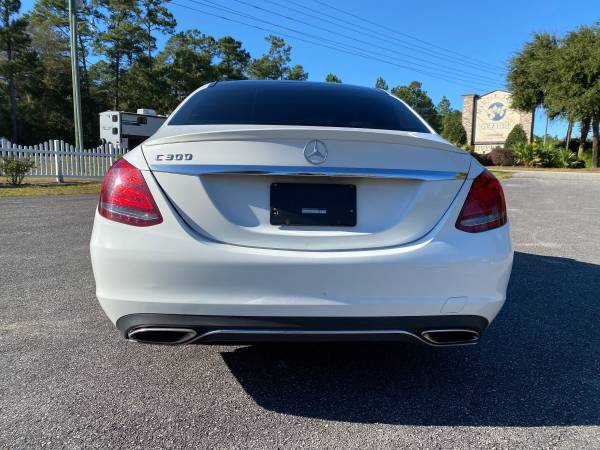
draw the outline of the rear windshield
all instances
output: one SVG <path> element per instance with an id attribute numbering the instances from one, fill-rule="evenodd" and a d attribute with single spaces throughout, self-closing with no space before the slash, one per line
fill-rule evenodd
<path id="1" fill-rule="evenodd" d="M 236 82 L 219 82 L 194 94 L 170 119 L 169 125 L 253 124 L 270 125 L 291 125 L 383 129 L 429 133 L 427 127 L 404 104 L 385 93 L 374 89 L 330 83 L 316 83 L 293 81 L 288 82 L 274 81 L 238 81 Z"/>

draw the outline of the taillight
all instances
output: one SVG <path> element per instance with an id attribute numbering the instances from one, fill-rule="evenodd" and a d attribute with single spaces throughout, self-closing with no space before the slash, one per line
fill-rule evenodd
<path id="1" fill-rule="evenodd" d="M 122 158 L 112 165 L 105 177 L 101 190 L 98 211 L 105 218 L 122 223 L 135 226 L 149 226 L 161 223 L 163 219 L 151 193 L 145 181 L 141 171 Z"/>
<path id="2" fill-rule="evenodd" d="M 456 228 L 466 232 L 475 233 L 481 232 L 499 227 L 507 223 L 507 215 L 505 201 L 503 191 L 500 182 L 489 171 L 485 170 L 475 178 L 469 192 L 458 218 L 456 222 Z"/>

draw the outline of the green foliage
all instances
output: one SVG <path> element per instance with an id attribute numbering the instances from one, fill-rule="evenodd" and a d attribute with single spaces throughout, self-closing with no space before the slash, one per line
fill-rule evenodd
<path id="1" fill-rule="evenodd" d="M 287 45 L 283 38 L 272 35 L 268 35 L 265 39 L 270 45 L 268 52 L 261 57 L 251 61 L 248 68 L 248 73 L 250 78 L 259 79 L 273 79 L 304 80 L 308 79 L 308 73 L 306 73 L 301 65 L 289 66 L 291 59 L 291 46 Z"/>
<path id="2" fill-rule="evenodd" d="M 6 90 L 9 102 L 10 132 L 13 141 L 17 140 L 19 135 L 17 118 L 18 114 L 17 108 L 18 94 L 28 82 L 28 78 L 35 69 L 36 65 L 35 54 L 31 51 L 30 44 L 31 40 L 27 30 L 30 21 L 25 17 L 16 17 L 21 7 L 21 0 L 0 0 L 0 79 L 6 80 Z"/>
<path id="3" fill-rule="evenodd" d="M 512 93 L 512 106 L 517 109 L 530 112 L 539 106 L 547 107 L 548 101 L 546 97 L 549 85 L 554 76 L 551 63 L 555 57 L 559 44 L 556 36 L 548 33 L 534 33 L 532 41 L 525 44 L 523 48 L 511 59 L 507 78 L 509 89 Z"/>
<path id="4" fill-rule="evenodd" d="M 308 79 L 309 75 L 308 73 L 304 71 L 303 66 L 299 64 L 295 65 L 286 69 L 286 73 L 284 75 L 284 79 L 293 80 L 304 81 Z"/>
<path id="5" fill-rule="evenodd" d="M 581 128 L 579 156 L 583 156 L 585 143 L 591 122 L 594 136 L 592 148 L 592 165 L 597 165 L 600 139 L 600 132 L 597 125 L 600 121 L 600 22 L 590 26 L 582 26 L 570 32 L 562 40 L 548 33 L 536 34 L 510 62 L 508 77 L 508 84 L 513 94 L 512 100 L 513 106 L 521 110 L 530 111 L 541 105 L 551 118 L 559 116 L 565 118 L 571 122 L 578 121 L 582 124 Z M 555 153 L 545 150 L 540 150 L 540 157 L 545 158 Z"/>
<path id="6" fill-rule="evenodd" d="M 575 167 L 580 164 L 575 153 L 565 148 L 562 147 L 558 149 L 558 154 L 556 160 L 558 164 L 558 167 L 567 168 Z"/>
<path id="7" fill-rule="evenodd" d="M 260 58 L 252 60 L 250 64 L 249 71 L 250 77 L 256 79 L 283 79 L 286 72 L 287 65 L 291 60 L 291 47 L 284 42 L 283 38 L 270 35 L 265 38 L 270 45 L 268 52 Z"/>
<path id="8" fill-rule="evenodd" d="M 541 145 L 535 149 L 538 161 L 538 166 L 548 168 L 559 167 L 558 163 L 559 153 L 559 149 L 552 143 L 548 143 L 544 145 Z"/>
<path id="9" fill-rule="evenodd" d="M 521 165 L 527 167 L 534 167 L 538 165 L 539 161 L 534 145 L 526 142 L 522 142 L 515 145 L 514 149 L 514 153 L 515 161 L 517 165 Z"/>
<path id="10" fill-rule="evenodd" d="M 460 147 L 466 144 L 467 140 L 467 135 L 462 123 L 462 115 L 460 111 L 451 111 L 442 117 L 442 130 L 441 135 L 447 140 L 455 145 Z"/>
<path id="11" fill-rule="evenodd" d="M 150 70 L 152 67 L 152 54 L 156 47 L 156 39 L 153 33 L 156 31 L 162 34 L 171 34 L 175 31 L 176 21 L 172 14 L 165 6 L 168 1 L 162 0 L 140 0 L 140 11 L 139 22 L 144 34 L 144 44 L 146 53 L 145 58 Z"/>
<path id="12" fill-rule="evenodd" d="M 557 146 L 554 142 L 550 142 L 540 145 L 536 142 L 532 144 L 521 142 L 516 145 L 514 151 L 515 160 L 516 164 L 528 167 L 561 168 L 576 168 L 585 167 L 585 162 L 578 159 L 575 153 L 561 146 Z"/>
<path id="13" fill-rule="evenodd" d="M 246 73 L 251 57 L 249 53 L 243 47 L 242 43 L 229 36 L 226 36 L 219 39 L 216 43 L 216 56 L 219 60 L 215 65 L 215 71 L 218 80 L 239 80 L 247 78 Z"/>
<path id="14" fill-rule="evenodd" d="M 492 150 L 489 154 L 490 158 L 494 166 L 513 166 L 515 163 L 515 157 L 512 149 L 502 148 L 499 147 Z"/>
<path id="15" fill-rule="evenodd" d="M 548 103 L 556 110 L 563 110 L 567 116 L 578 118 L 600 116 L 600 23 L 592 26 L 583 26 L 567 34 L 562 41 L 560 47 L 555 56 L 553 70 L 555 75 L 548 84 L 547 91 Z"/>
<path id="16" fill-rule="evenodd" d="M 383 77 L 378 77 L 376 81 L 375 86 L 377 89 L 381 89 L 387 91 L 389 90 L 389 87 L 387 83 L 384 79 Z"/>
<path id="17" fill-rule="evenodd" d="M 164 83 L 164 89 L 159 89 L 160 98 L 148 99 L 155 102 L 151 104 L 160 111 L 170 111 L 190 93 L 202 85 L 214 80 L 217 74 L 217 69 L 212 62 L 217 50 L 217 43 L 213 37 L 205 35 L 197 30 L 189 30 L 177 34 L 169 38 L 163 51 L 158 54 L 155 61 L 154 69 L 156 73 L 153 84 Z M 135 102 L 143 101 L 146 91 L 135 92 L 142 97 L 138 99 L 127 99 L 133 108 Z M 134 79 L 127 81 L 132 87 L 141 81 Z M 144 76 L 143 66 L 140 71 L 140 77 Z M 137 103 L 138 107 L 144 106 Z M 135 70 L 135 66 L 131 69 Z"/>
<path id="18" fill-rule="evenodd" d="M 510 132 L 504 144 L 506 148 L 514 149 L 519 144 L 528 142 L 527 136 L 523 128 L 520 124 L 516 124 Z"/>
<path id="19" fill-rule="evenodd" d="M 0 159 L 0 173 L 4 174 L 10 184 L 17 186 L 21 185 L 22 181 L 30 170 L 35 167 L 35 163 L 29 159 L 8 158 Z"/>
<path id="20" fill-rule="evenodd" d="M 342 80 L 334 74 L 333 73 L 329 73 L 326 77 L 325 81 L 327 82 L 336 83 L 342 83 Z"/>
<path id="21" fill-rule="evenodd" d="M 442 118 L 449 114 L 453 112 L 450 101 L 446 96 L 443 96 L 436 108 L 438 113 Z"/>
<path id="22" fill-rule="evenodd" d="M 97 36 L 94 43 L 94 49 L 96 53 L 106 58 L 105 72 L 102 76 L 107 83 L 106 87 L 111 94 L 113 107 L 117 111 L 121 108 L 120 99 L 122 88 L 121 81 L 129 63 L 135 61 L 143 53 L 146 37 L 143 28 L 137 19 L 140 14 L 140 7 L 136 0 L 102 0 L 101 6 L 108 12 L 103 16 L 104 22 L 104 28 Z"/>
<path id="23" fill-rule="evenodd" d="M 422 90 L 422 83 L 413 80 L 408 86 L 397 86 L 392 89 L 391 93 L 406 102 L 410 106 L 437 131 L 441 132 L 441 123 L 439 115 L 431 99 L 428 95 L 426 91 Z"/>

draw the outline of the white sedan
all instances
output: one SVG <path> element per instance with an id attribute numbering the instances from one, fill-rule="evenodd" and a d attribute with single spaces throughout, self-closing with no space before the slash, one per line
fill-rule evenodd
<path id="1" fill-rule="evenodd" d="M 97 296 L 105 313 L 127 339 L 145 343 L 175 344 L 194 343 L 246 343 L 268 341 L 406 340 L 437 346 L 476 344 L 504 304 L 513 256 L 504 196 L 499 181 L 466 152 L 447 143 L 406 104 L 382 90 L 347 85 L 291 81 L 235 81 L 210 83 L 188 96 L 153 137 L 115 163 L 105 177 L 90 242 Z"/>

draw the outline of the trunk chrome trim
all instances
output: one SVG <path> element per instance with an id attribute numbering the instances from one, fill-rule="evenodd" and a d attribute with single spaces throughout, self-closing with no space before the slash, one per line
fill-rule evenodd
<path id="1" fill-rule="evenodd" d="M 376 178 L 427 181 L 436 181 L 466 179 L 467 172 L 459 172 L 377 168 L 322 167 L 294 166 L 230 165 L 201 165 L 179 164 L 156 164 L 150 166 L 151 171 L 195 176 L 206 175 L 242 175 L 265 176 L 334 177 Z"/>

